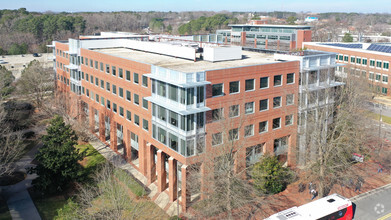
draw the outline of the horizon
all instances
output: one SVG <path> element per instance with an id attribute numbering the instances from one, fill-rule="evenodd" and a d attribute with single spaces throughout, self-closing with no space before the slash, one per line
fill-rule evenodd
<path id="1" fill-rule="evenodd" d="M 156 0 L 151 0 L 147 2 L 134 2 L 123 0 L 118 0 L 114 2 L 108 2 L 104 0 L 96 0 L 92 5 L 90 1 L 80 0 L 70 0 L 65 2 L 61 2 L 46 0 L 40 0 L 34 1 L 22 0 L 15 2 L 6 1 L 2 3 L 2 9 L 6 9 L 13 10 L 23 8 L 30 12 L 38 12 L 43 13 L 48 12 L 59 13 L 63 12 L 72 13 L 95 12 L 119 12 L 123 11 L 142 12 L 148 12 L 152 11 L 159 12 L 186 12 L 197 11 L 220 12 L 228 11 L 229 12 L 246 12 L 250 13 L 259 12 L 273 12 L 277 11 L 282 12 L 311 13 L 355 13 L 372 14 L 376 13 L 387 14 L 391 11 L 391 7 L 388 0 L 375 0 L 371 1 L 361 0 L 346 0 L 342 2 L 339 0 L 330 0 L 326 2 L 316 2 L 308 0 L 297 0 L 293 1 L 281 0 L 276 0 L 272 2 L 249 0 L 243 2 L 218 0 L 211 2 L 204 0 L 195 0 L 191 2 L 187 2 L 174 0 L 167 0 L 163 2 Z"/>

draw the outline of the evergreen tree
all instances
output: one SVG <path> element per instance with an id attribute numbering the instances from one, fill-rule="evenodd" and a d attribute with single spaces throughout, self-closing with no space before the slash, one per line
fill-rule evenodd
<path id="1" fill-rule="evenodd" d="M 45 193 L 52 193 L 64 190 L 69 183 L 79 178 L 82 172 L 81 165 L 77 162 L 83 159 L 84 154 L 79 152 L 74 146 L 77 144 L 77 138 L 75 132 L 71 129 L 69 125 L 66 125 L 61 117 L 57 116 L 51 120 L 50 125 L 47 129 L 47 134 L 42 137 L 43 145 L 36 157 L 36 160 L 40 163 L 34 168 L 30 168 L 30 173 L 36 173 L 39 177 L 32 182 L 35 188 Z"/>
<path id="2" fill-rule="evenodd" d="M 251 174 L 254 181 L 254 185 L 260 192 L 265 193 L 275 194 L 280 192 L 284 190 L 292 178 L 292 175 L 288 168 L 283 167 L 281 163 L 278 161 L 277 157 L 273 156 L 265 155 L 267 156 L 262 157 L 261 161 L 255 164 L 252 170 Z"/>
<path id="3" fill-rule="evenodd" d="M 345 33 L 344 37 L 342 38 L 342 42 L 353 42 L 353 38 L 351 34 L 349 33 Z"/>

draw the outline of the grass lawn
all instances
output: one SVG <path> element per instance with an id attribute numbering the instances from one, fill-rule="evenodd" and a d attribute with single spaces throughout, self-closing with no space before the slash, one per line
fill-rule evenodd
<path id="1" fill-rule="evenodd" d="M 371 112 L 369 112 L 368 115 L 369 117 L 378 121 L 380 117 L 380 114 L 375 113 Z M 382 122 L 389 124 L 391 124 L 391 117 L 386 116 L 382 115 Z"/>
<path id="2" fill-rule="evenodd" d="M 142 185 L 141 185 L 135 180 L 125 171 L 121 169 L 115 169 L 114 174 L 115 177 L 119 179 L 118 180 L 125 184 L 131 191 L 134 194 L 139 197 L 141 197 L 145 195 L 146 194 L 144 189 Z"/>
<path id="3" fill-rule="evenodd" d="M 30 187 L 29 192 L 38 211 L 40 215 L 43 220 L 50 220 L 54 219 L 55 216 L 57 216 L 57 210 L 61 208 L 67 203 L 67 199 L 62 194 L 56 195 L 41 197 L 38 193 L 32 192 L 31 188 Z"/>
<path id="4" fill-rule="evenodd" d="M 79 149 L 79 152 L 86 152 L 86 157 L 81 161 L 81 165 L 86 169 L 93 169 L 97 167 L 97 166 L 106 162 L 106 159 L 94 148 L 89 144 L 84 144 L 82 145 L 77 145 L 76 148 Z"/>
<path id="5" fill-rule="evenodd" d="M 6 201 L 4 200 L 0 197 L 0 220 L 11 220 L 12 218 L 9 211 Z"/>

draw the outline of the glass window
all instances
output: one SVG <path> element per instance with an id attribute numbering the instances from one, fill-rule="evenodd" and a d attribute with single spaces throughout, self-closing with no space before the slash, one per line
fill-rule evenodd
<path id="1" fill-rule="evenodd" d="M 142 75 L 142 86 L 147 87 L 148 87 L 148 78 L 146 76 Z"/>
<path id="2" fill-rule="evenodd" d="M 291 73 L 287 74 L 287 84 L 291 84 L 294 83 L 294 73 Z"/>
<path id="3" fill-rule="evenodd" d="M 274 120 L 273 118 L 273 123 L 272 127 L 273 129 L 277 129 L 281 127 L 281 118 L 275 118 Z"/>
<path id="4" fill-rule="evenodd" d="M 174 126 L 177 127 L 178 127 L 178 114 L 172 111 L 169 111 L 169 123 Z"/>
<path id="5" fill-rule="evenodd" d="M 233 81 L 235 82 L 230 82 L 229 86 L 230 84 L 230 86 L 229 90 L 230 94 L 237 93 L 239 93 L 239 81 Z"/>
<path id="6" fill-rule="evenodd" d="M 268 110 L 268 99 L 262 99 L 264 100 L 260 100 L 260 111 L 263 111 Z"/>
<path id="7" fill-rule="evenodd" d="M 143 108 L 148 109 L 148 101 L 143 98 L 142 100 L 143 104 Z"/>
<path id="8" fill-rule="evenodd" d="M 105 106 L 103 105 L 105 105 L 105 101 L 104 97 L 101 97 L 101 105 Z"/>
<path id="9" fill-rule="evenodd" d="M 187 91 L 187 105 L 190 105 L 194 104 L 194 88 L 188 88 Z"/>
<path id="10" fill-rule="evenodd" d="M 219 96 L 223 95 L 223 83 L 219 83 L 221 84 L 216 84 L 212 85 L 212 96 Z"/>
<path id="11" fill-rule="evenodd" d="M 131 92 L 127 90 L 126 91 L 126 99 L 127 101 L 131 101 Z"/>
<path id="12" fill-rule="evenodd" d="M 163 121 L 166 121 L 166 117 L 167 117 L 166 109 L 160 106 L 158 108 L 158 118 Z"/>
<path id="13" fill-rule="evenodd" d="M 269 77 L 263 77 L 261 78 L 260 79 L 260 87 L 261 89 L 268 88 L 269 86 Z"/>
<path id="14" fill-rule="evenodd" d="M 122 116 L 123 117 L 124 115 L 124 111 L 123 107 L 120 106 L 119 108 L 119 112 L 120 116 Z"/>
<path id="15" fill-rule="evenodd" d="M 102 71 L 103 73 L 104 66 L 102 62 L 100 62 L 100 71 Z"/>
<path id="16" fill-rule="evenodd" d="M 255 80 L 253 79 L 249 79 L 245 81 L 245 91 L 251 91 L 255 89 Z"/>
<path id="17" fill-rule="evenodd" d="M 294 94 L 287 94 L 286 97 L 286 105 L 293 105 L 294 103 Z"/>
<path id="18" fill-rule="evenodd" d="M 364 58 L 362 60 L 362 65 L 367 65 L 367 60 L 368 59 Z"/>
<path id="19" fill-rule="evenodd" d="M 204 102 L 204 87 L 202 86 L 198 87 L 197 88 L 197 103 L 201 103 Z"/>
<path id="20" fill-rule="evenodd" d="M 212 146 L 215 146 L 223 143 L 222 134 L 221 132 L 219 133 L 212 134 Z"/>
<path id="21" fill-rule="evenodd" d="M 252 124 L 250 125 L 248 125 L 244 127 L 244 136 L 246 137 L 253 136 L 254 134 L 254 125 Z"/>
<path id="22" fill-rule="evenodd" d="M 117 104 L 115 103 L 113 103 L 113 110 L 116 114 L 117 112 Z"/>
<path id="23" fill-rule="evenodd" d="M 107 63 L 106 66 L 106 73 L 110 74 L 108 73 L 110 73 L 110 67 Z"/>
<path id="24" fill-rule="evenodd" d="M 180 96 L 179 95 L 180 102 L 181 104 L 185 104 L 186 98 L 186 92 L 185 88 L 179 88 Z"/>
<path id="25" fill-rule="evenodd" d="M 281 86 L 282 84 L 282 75 L 275 75 L 274 78 L 274 86 Z"/>
<path id="26" fill-rule="evenodd" d="M 108 82 L 106 82 L 106 90 L 110 92 L 110 83 Z"/>
<path id="27" fill-rule="evenodd" d="M 166 97 L 166 84 L 160 81 L 157 81 L 158 90 L 157 94 L 163 97 Z"/>
<path id="28" fill-rule="evenodd" d="M 130 72 L 131 71 L 126 70 L 126 80 L 130 81 L 131 80 L 131 76 L 129 75 L 131 75 Z"/>
<path id="29" fill-rule="evenodd" d="M 99 103 L 99 96 L 100 95 L 96 94 L 95 101 Z"/>
<path id="30" fill-rule="evenodd" d="M 383 62 L 383 68 L 385 69 L 389 69 L 389 63 L 387 62 Z"/>
<path id="31" fill-rule="evenodd" d="M 124 69 L 120 68 L 118 70 L 119 77 L 122 78 L 123 78 L 123 70 Z"/>
<path id="32" fill-rule="evenodd" d="M 281 96 L 277 97 L 274 97 L 273 100 L 273 108 L 277 108 L 281 107 Z"/>
<path id="33" fill-rule="evenodd" d="M 285 116 L 285 126 L 288 126 L 293 124 L 293 114 Z"/>
<path id="34" fill-rule="evenodd" d="M 167 134 L 165 130 L 159 127 L 158 128 L 158 141 L 162 142 L 160 143 L 166 144 L 166 138 Z"/>
<path id="35" fill-rule="evenodd" d="M 116 67 L 114 66 L 112 66 L 112 75 L 115 76 L 116 76 Z"/>
<path id="36" fill-rule="evenodd" d="M 126 112 L 126 116 L 127 120 L 131 121 L 131 112 L 127 110 Z"/>
<path id="37" fill-rule="evenodd" d="M 100 80 L 100 85 L 103 90 L 104 88 L 104 81 L 102 80 Z"/>
<path id="38" fill-rule="evenodd" d="M 178 151 L 178 137 L 170 133 L 169 134 L 169 147 L 176 151 Z"/>
<path id="39" fill-rule="evenodd" d="M 169 99 L 173 100 L 174 101 L 178 101 L 178 87 L 174 85 L 168 84 Z"/>
<path id="40" fill-rule="evenodd" d="M 186 118 L 187 131 L 191 131 L 194 130 L 194 114 L 190 114 L 192 115 L 187 115 Z"/>
<path id="41" fill-rule="evenodd" d="M 382 66 L 382 61 L 376 61 L 376 66 L 377 68 L 381 68 Z"/>
<path id="42" fill-rule="evenodd" d="M 134 103 L 137 105 L 139 105 L 139 95 L 134 93 Z"/>
<path id="43" fill-rule="evenodd" d="M 382 90 L 381 91 L 383 95 L 387 95 L 388 89 L 383 87 L 382 86 Z"/>
<path id="44" fill-rule="evenodd" d="M 113 94 L 117 94 L 117 92 L 116 85 L 112 85 L 112 92 Z"/>
<path id="45" fill-rule="evenodd" d="M 212 120 L 215 121 L 221 120 L 223 117 L 223 108 L 218 108 L 220 109 L 216 109 L 212 110 Z"/>
<path id="46" fill-rule="evenodd" d="M 388 76 L 386 75 L 382 75 L 382 82 L 387 83 L 388 83 Z"/>
<path id="47" fill-rule="evenodd" d="M 380 81 L 381 77 L 381 75 L 380 74 L 376 74 L 376 81 Z"/>
<path id="48" fill-rule="evenodd" d="M 137 73 L 132 74 L 134 75 L 133 78 L 133 82 L 137 84 L 139 84 L 139 74 Z"/>
<path id="49" fill-rule="evenodd" d="M 95 61 L 95 69 L 98 69 L 98 61 Z"/>
<path id="50" fill-rule="evenodd" d="M 123 88 L 119 87 L 119 95 L 122 99 L 123 97 Z"/>
<path id="51" fill-rule="evenodd" d="M 235 117 L 239 116 L 239 105 L 233 105 L 229 107 L 229 117 Z"/>
<path id="52" fill-rule="evenodd" d="M 134 115 L 134 123 L 139 126 L 139 116 L 135 114 Z"/>
<path id="53" fill-rule="evenodd" d="M 259 125 L 259 133 L 267 132 L 268 130 L 268 121 L 262 121 L 264 122 L 260 122 Z"/>
<path id="54" fill-rule="evenodd" d="M 247 102 L 249 103 L 245 103 L 245 114 L 250 114 L 254 113 L 254 102 Z"/>
<path id="55" fill-rule="evenodd" d="M 99 86 L 99 80 L 96 76 L 95 78 L 95 85 L 98 86 Z"/>
<path id="56" fill-rule="evenodd" d="M 149 129 L 149 127 L 148 120 L 144 119 L 143 120 L 143 129 L 148 131 Z"/>
<path id="57" fill-rule="evenodd" d="M 231 141 L 240 139 L 239 138 L 239 132 L 238 128 L 234 128 L 234 129 L 229 130 L 229 140 Z"/>
<path id="58" fill-rule="evenodd" d="M 90 59 L 90 67 L 93 68 L 93 61 L 94 60 Z"/>

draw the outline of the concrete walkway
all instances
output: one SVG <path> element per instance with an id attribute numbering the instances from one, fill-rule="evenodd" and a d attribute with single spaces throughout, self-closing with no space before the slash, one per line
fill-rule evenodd
<path id="1" fill-rule="evenodd" d="M 16 184 L 8 186 L 4 186 L 0 187 L 2 193 L 7 202 L 8 207 L 13 220 L 25 219 L 34 220 L 40 220 L 41 218 L 27 190 L 31 185 L 32 180 L 38 176 L 35 174 L 27 174 L 26 179 Z M 25 155 L 18 161 L 14 164 L 17 168 L 16 169 L 17 171 L 26 172 L 25 168 L 32 166 L 30 162 L 34 159 L 35 155 L 42 144 L 38 144 Z"/>
<path id="2" fill-rule="evenodd" d="M 167 190 L 158 194 L 157 183 L 147 184 L 147 178 L 142 174 L 135 168 L 130 164 L 121 156 L 117 154 L 108 146 L 107 146 L 98 139 L 94 137 L 89 143 L 103 156 L 110 162 L 115 166 L 124 170 L 131 174 L 135 178 L 141 183 L 142 183 L 148 192 L 149 192 L 148 197 L 167 213 L 167 214 L 171 216 L 176 215 L 178 207 L 176 201 L 170 203 L 168 192 Z M 179 205 L 179 213 L 181 213 L 181 205 Z M 178 200 L 180 201 L 180 193 Z"/>

